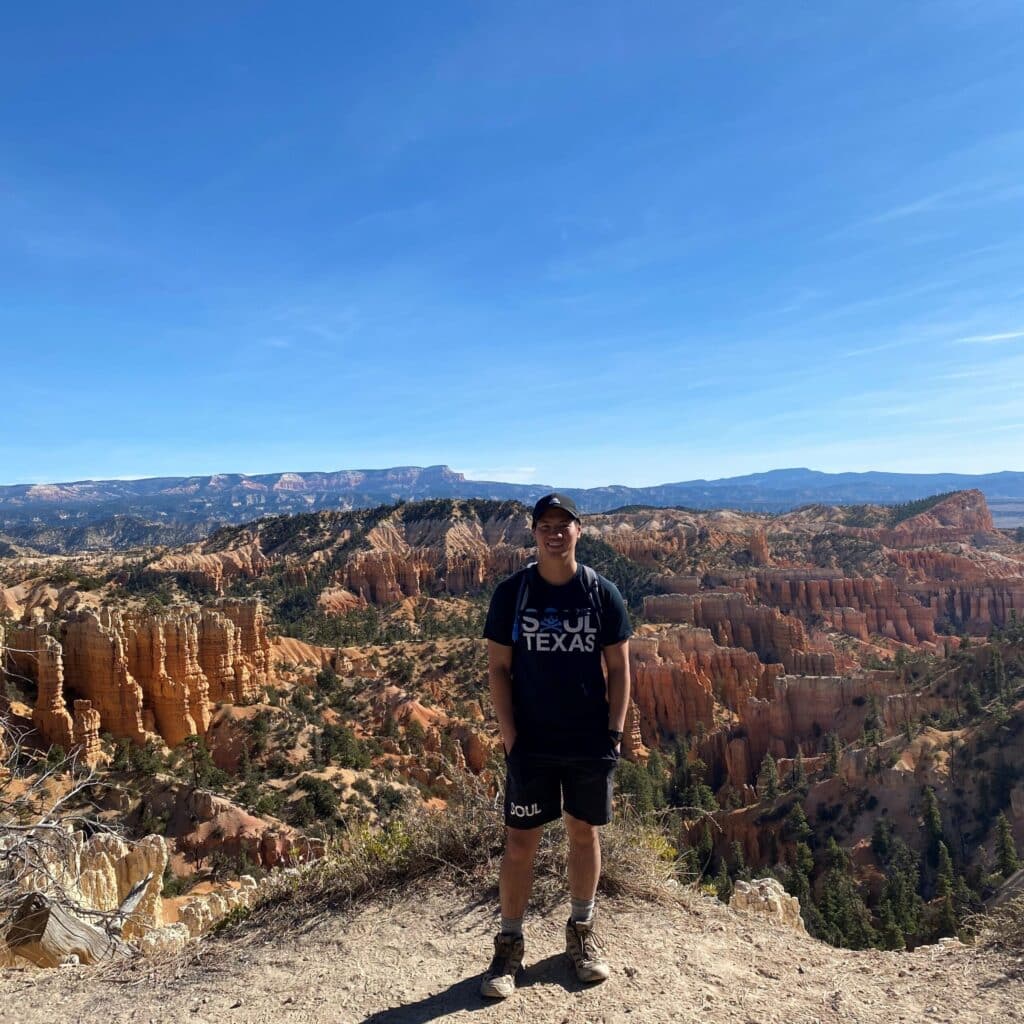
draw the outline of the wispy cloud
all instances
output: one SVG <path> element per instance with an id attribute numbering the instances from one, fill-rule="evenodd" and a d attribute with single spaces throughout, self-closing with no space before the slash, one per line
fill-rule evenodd
<path id="1" fill-rule="evenodd" d="M 971 210 L 986 206 L 1024 198 L 1024 185 L 1014 182 L 1001 181 L 993 177 L 987 177 L 930 192 L 862 219 L 836 232 L 833 237 L 841 237 L 852 231 L 934 213 Z"/>
<path id="2" fill-rule="evenodd" d="M 1013 331 L 981 335 L 975 335 L 964 337 L 957 339 L 958 343 L 963 344 L 996 344 L 1014 340 L 1020 338 L 1024 338 L 1024 330 Z"/>
<path id="3" fill-rule="evenodd" d="M 919 198 L 908 203 L 891 208 L 867 219 L 863 224 L 880 224 L 909 217 L 934 210 L 945 204 L 950 197 L 962 192 L 963 188 L 956 188 L 939 191 Z"/>

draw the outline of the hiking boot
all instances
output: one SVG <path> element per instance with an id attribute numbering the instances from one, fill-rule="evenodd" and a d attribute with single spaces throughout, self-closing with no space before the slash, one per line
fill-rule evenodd
<path id="1" fill-rule="evenodd" d="M 507 998 L 514 992 L 516 977 L 523 965 L 524 943 L 523 936 L 500 933 L 494 937 L 494 956 L 480 986 L 481 995 L 488 998 L 501 999 Z"/>
<path id="2" fill-rule="evenodd" d="M 594 917 L 585 922 L 574 922 L 570 919 L 566 926 L 566 953 L 574 965 L 577 977 L 582 982 L 598 982 L 606 980 L 609 976 L 610 971 L 608 963 L 601 956 L 601 946 L 595 931 Z"/>

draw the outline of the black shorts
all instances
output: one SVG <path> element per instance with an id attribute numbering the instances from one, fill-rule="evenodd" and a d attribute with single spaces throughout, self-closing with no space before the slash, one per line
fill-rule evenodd
<path id="1" fill-rule="evenodd" d="M 564 811 L 573 817 L 595 826 L 607 824 L 612 816 L 613 778 L 617 757 L 558 757 L 518 750 L 515 746 L 507 762 L 504 808 L 505 825 L 512 828 L 531 829 L 558 819 Z"/>

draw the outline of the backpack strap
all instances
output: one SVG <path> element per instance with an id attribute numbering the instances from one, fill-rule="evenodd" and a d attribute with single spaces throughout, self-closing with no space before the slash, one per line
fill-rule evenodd
<path id="1" fill-rule="evenodd" d="M 520 629 L 520 621 L 529 599 L 529 582 L 536 567 L 536 561 L 531 561 L 521 572 L 515 607 L 512 635 L 513 645 L 518 641 Z M 581 565 L 583 583 L 589 604 L 596 617 L 599 635 L 602 627 L 601 608 L 601 593 L 600 588 L 601 578 L 598 573 L 589 566 Z"/>
<path id="2" fill-rule="evenodd" d="M 583 565 L 582 570 L 583 581 L 589 602 L 597 620 L 598 633 L 599 635 L 602 627 L 601 610 L 601 593 L 600 586 L 601 578 L 598 573 L 589 566 Z"/>
<path id="3" fill-rule="evenodd" d="M 521 616 L 526 607 L 529 597 L 529 579 L 537 564 L 534 560 L 526 565 L 522 571 L 516 599 L 512 635 L 513 645 L 517 642 L 519 636 Z"/>

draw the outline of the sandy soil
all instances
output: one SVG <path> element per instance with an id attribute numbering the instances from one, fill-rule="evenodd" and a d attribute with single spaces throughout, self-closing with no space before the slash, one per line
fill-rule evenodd
<path id="1" fill-rule="evenodd" d="M 971 1024 L 1024 1021 L 1024 984 L 1014 975 L 1023 965 L 959 946 L 922 948 L 910 954 L 841 951 L 729 910 L 710 899 L 693 896 L 669 908 L 605 900 L 600 907 L 613 978 L 598 987 L 581 986 L 569 972 L 563 950 L 565 908 L 558 906 L 527 919 L 527 967 L 518 992 L 505 1003 L 485 1003 L 478 995 L 479 977 L 487 962 L 496 921 L 493 904 L 450 889 L 425 888 L 396 904 L 372 903 L 342 915 L 313 920 L 299 934 L 275 935 L 267 930 L 207 941 L 189 963 L 155 965 L 143 962 L 112 976 L 81 967 L 41 973 L 12 971 L 0 976 L 0 1019 L 29 1024 L 82 1021 L 311 1022 L 414 1024 L 430 1021 L 509 1021 L 539 1024 L 635 1024 L 639 1022 L 726 1022 L 740 1024 L 810 1024 L 814 1022 L 953 1022 Z"/>

